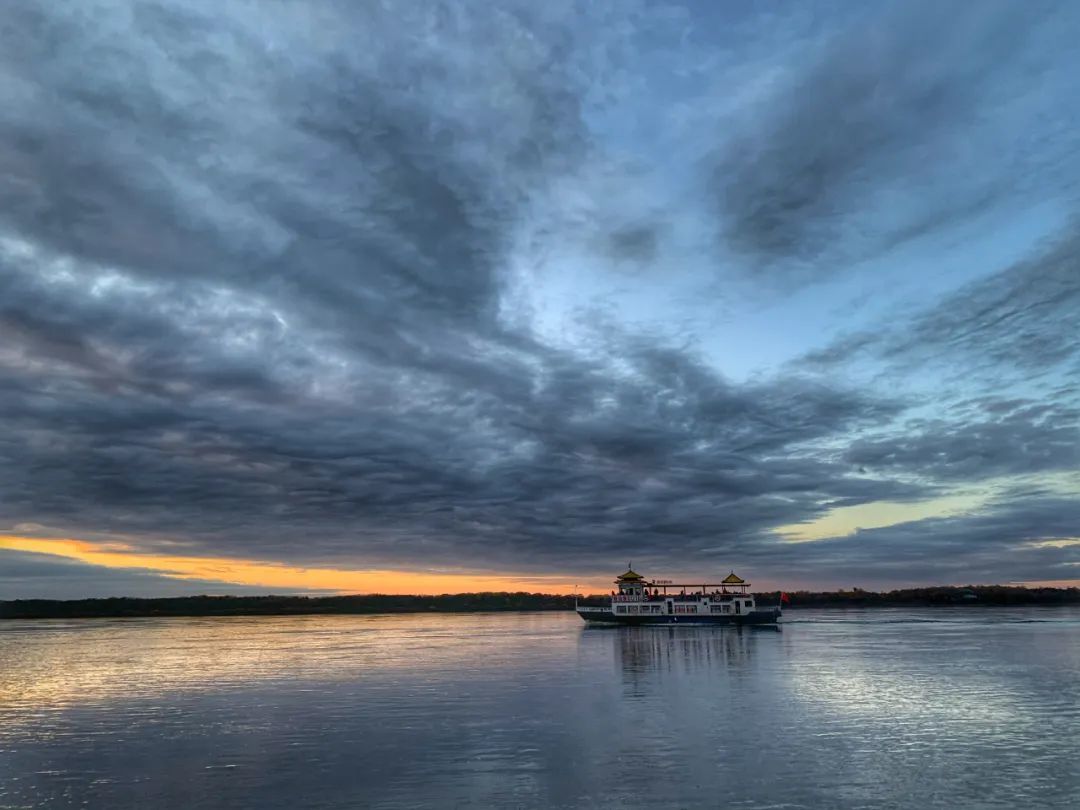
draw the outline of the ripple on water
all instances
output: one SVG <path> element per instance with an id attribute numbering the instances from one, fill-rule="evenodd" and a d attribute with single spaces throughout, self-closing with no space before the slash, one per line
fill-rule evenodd
<path id="1" fill-rule="evenodd" d="M 1080 611 L 798 611 L 779 632 L 759 633 L 715 627 L 586 629 L 573 614 L 189 619 L 0 623 L 0 807 L 414 807 L 419 806 L 680 807 L 719 803 L 734 807 L 1009 807 L 1036 802 L 1042 807 L 1079 807 Z"/>

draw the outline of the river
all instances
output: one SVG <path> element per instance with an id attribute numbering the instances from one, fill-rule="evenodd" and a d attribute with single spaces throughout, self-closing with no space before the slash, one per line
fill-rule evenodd
<path id="1" fill-rule="evenodd" d="M 576 615 L 562 613 L 0 621 L 0 808 L 307 808 L 518 807 L 946 808 L 1080 807 L 1080 610 L 1071 608 L 966 608 L 910 610 L 789 610 L 779 630 L 704 627 L 586 628 Z"/>

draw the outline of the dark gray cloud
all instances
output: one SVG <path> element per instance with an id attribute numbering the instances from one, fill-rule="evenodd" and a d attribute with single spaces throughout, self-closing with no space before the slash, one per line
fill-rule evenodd
<path id="1" fill-rule="evenodd" d="M 1080 28 L 1075 10 L 1056 4 L 902 2 L 859 6 L 808 37 L 778 64 L 766 89 L 759 92 L 756 113 L 727 124 L 736 134 L 725 133 L 712 179 L 718 195 L 723 241 L 741 254 L 756 274 L 778 272 L 786 282 L 834 274 L 895 244 L 933 233 L 1025 196 L 1033 203 L 1062 195 L 1075 197 L 1077 169 L 1074 105 L 1071 101 L 1071 77 L 1080 66 L 1070 42 Z"/>
<path id="2" fill-rule="evenodd" d="M 948 419 L 911 420 L 900 424 L 895 432 L 855 440 L 845 450 L 844 459 L 863 470 L 877 474 L 892 475 L 908 471 L 935 480 L 977 481 L 997 477 L 1057 471 L 1072 472 L 1080 469 L 1080 408 L 1044 402 L 995 400 L 988 403 L 966 404 Z"/>
<path id="3" fill-rule="evenodd" d="M 657 254 L 658 244 L 661 237 L 660 228 L 653 224 L 646 224 L 630 225 L 617 229 L 609 235 L 609 249 L 612 256 L 619 260 L 631 261 L 645 264 L 654 260 Z"/>
<path id="4" fill-rule="evenodd" d="M 900 372 L 943 365 L 967 377 L 1026 378 L 1042 376 L 1051 371 L 1063 369 L 1074 371 L 1080 345 L 1070 337 L 1070 324 L 1080 312 L 1080 231 L 1073 227 L 1028 259 L 965 285 L 922 313 L 885 322 L 878 329 L 850 334 L 802 358 L 802 363 L 825 369 L 864 358 L 890 364 Z"/>
<path id="5" fill-rule="evenodd" d="M 183 396 L 136 388 L 118 397 L 119 380 L 83 386 L 68 368 L 57 376 L 66 389 L 62 397 L 45 392 L 46 380 L 4 399 L 8 424 L 15 428 L 0 448 L 7 470 L 5 511 L 15 521 L 49 516 L 50 525 L 183 539 L 202 552 L 231 550 L 295 560 L 363 559 L 372 563 L 550 565 L 555 558 L 595 559 L 654 546 L 657 535 L 675 536 L 689 553 L 698 544 L 736 543 L 741 536 L 834 504 L 854 504 L 884 496 L 913 497 L 925 489 L 850 476 L 850 468 L 798 448 L 850 428 L 887 420 L 899 405 L 792 379 L 747 387 L 733 387 L 687 354 L 634 339 L 617 354 L 623 370 L 551 354 L 537 372 L 493 364 L 482 388 L 460 390 L 456 376 L 434 382 L 402 372 L 380 397 L 351 396 L 342 402 L 289 393 L 278 400 L 235 388 L 202 386 Z"/>
<path id="6" fill-rule="evenodd" d="M 590 319 L 577 342 L 549 340 L 509 309 L 519 240 L 550 220 L 564 184 L 609 157 L 595 120 L 635 86 L 629 32 L 649 31 L 650 12 L 627 5 L 509 4 L 497 8 L 401 3 L 383 10 L 341 3 L 192 3 L 99 3 L 83 10 L 16 2 L 5 16 L 0 54 L 8 100 L 0 110 L 0 513 L 4 529 L 35 522 L 56 533 L 134 537 L 141 549 L 339 565 L 533 572 L 603 570 L 628 554 L 657 569 L 679 560 L 790 560 L 801 546 L 777 551 L 770 530 L 848 505 L 929 497 L 982 476 L 1065 471 L 1077 459 L 1068 437 L 1077 417 L 1058 396 L 1046 410 L 1028 401 L 1003 410 L 1004 393 L 932 422 L 909 423 L 912 400 L 891 390 L 857 388 L 789 368 L 779 375 L 734 383 L 698 350 L 627 325 Z M 963 306 L 931 311 L 913 326 L 926 350 L 993 352 L 991 362 L 1039 365 L 1067 357 L 1048 318 L 1074 307 L 1070 253 L 969 289 Z M 829 145 L 789 170 L 803 189 L 784 202 L 762 162 L 749 162 L 727 212 L 748 225 L 746 249 L 765 254 L 818 239 L 821 222 L 862 170 Z M 650 264 L 679 223 L 617 215 L 574 226 L 608 261 Z M 910 123 L 879 121 L 869 79 L 842 76 L 830 99 L 853 93 L 857 157 L 871 165 L 909 131 Z M 987 60 L 940 79 L 961 82 L 939 101 L 921 73 L 896 90 L 898 116 L 931 109 L 950 121 L 971 112 L 945 110 Z M 912 48 L 915 34 L 903 31 L 874 74 L 885 78 Z M 807 197 L 819 163 L 839 186 L 818 201 Z M 833 349 L 804 363 L 811 370 L 865 356 Z M 860 336 L 860 351 L 899 354 L 899 342 Z M 1015 321 L 995 314 L 1014 306 L 1031 326 L 1010 337 Z M 981 49 L 1001 22 L 968 33 Z M 777 152 L 789 136 L 775 128 L 763 147 Z M 818 78 L 841 70 L 834 53 Z M 35 576 L 23 559 L 13 579 Z M 806 220 L 774 222 L 778 210 Z M 819 115 L 807 105 L 796 124 Z"/>

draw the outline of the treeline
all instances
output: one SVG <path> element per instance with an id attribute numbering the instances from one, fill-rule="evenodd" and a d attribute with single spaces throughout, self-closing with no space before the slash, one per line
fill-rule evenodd
<path id="1" fill-rule="evenodd" d="M 902 589 L 885 592 L 873 592 L 856 588 L 850 591 L 820 592 L 799 591 L 789 593 L 792 607 L 894 607 L 976 605 L 1003 606 L 1080 604 L 1080 588 L 1062 588 L 989 585 L 963 587 L 943 586 Z M 768 604 L 769 595 L 761 595 L 758 603 Z M 777 601 L 775 591 L 770 602 Z"/>
<path id="2" fill-rule="evenodd" d="M 70 600 L 22 600 L 0 601 L 0 618 L 74 618 L 99 617 L 210 616 L 337 614 L 373 614 L 392 613 L 573 610 L 575 597 L 549 594 L 492 592 L 429 596 L 391 595 L 368 595 L 313 597 L 297 596 L 205 596 L 154 598 L 113 598 Z M 601 597 L 582 597 L 580 604 L 600 604 Z"/>
<path id="3" fill-rule="evenodd" d="M 69 600 L 22 600 L 0 601 L 0 618 L 81 618 L 181 616 L 239 616 L 327 614 L 378 614 L 432 612 L 553 611 L 573 610 L 575 597 L 521 592 L 494 592 L 431 596 L 373 595 L 311 597 L 299 596 L 202 596 L 159 598 L 116 598 Z M 798 591 L 789 593 L 790 603 L 784 608 L 880 607 L 980 605 L 998 606 L 1080 604 L 1080 588 L 1033 588 L 991 585 L 959 587 L 945 586 L 875 592 L 860 590 L 825 592 Z M 756 594 L 759 606 L 776 604 L 778 592 Z M 607 603 L 607 596 L 586 596 L 578 599 L 581 605 L 602 605 Z"/>

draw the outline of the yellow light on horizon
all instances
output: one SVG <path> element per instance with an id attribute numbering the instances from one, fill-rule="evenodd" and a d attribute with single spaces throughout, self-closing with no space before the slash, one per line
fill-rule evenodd
<path id="1" fill-rule="evenodd" d="M 987 501 L 986 494 L 962 494 L 915 502 L 901 502 L 879 501 L 847 507 L 836 508 L 811 521 L 778 527 L 775 531 L 789 542 L 808 542 L 851 535 L 860 530 L 886 527 L 929 518 L 953 516 L 974 510 Z"/>
<path id="2" fill-rule="evenodd" d="M 918 501 L 878 501 L 847 507 L 835 508 L 815 519 L 778 527 L 773 531 L 789 542 L 807 542 L 849 536 L 860 530 L 882 528 L 932 518 L 946 518 L 974 512 L 985 507 L 992 506 L 996 498 L 1008 493 L 1010 488 L 1023 484 L 1034 484 L 1053 492 L 1068 496 L 1080 495 L 1080 473 L 1070 471 L 1045 474 L 998 477 L 981 482 L 978 486 L 958 490 L 949 495 Z"/>
<path id="3" fill-rule="evenodd" d="M 1063 548 L 1080 545 L 1080 537 L 1065 537 L 1063 538 L 1051 538 L 1037 541 L 1033 541 L 1027 544 L 1031 548 Z"/>

